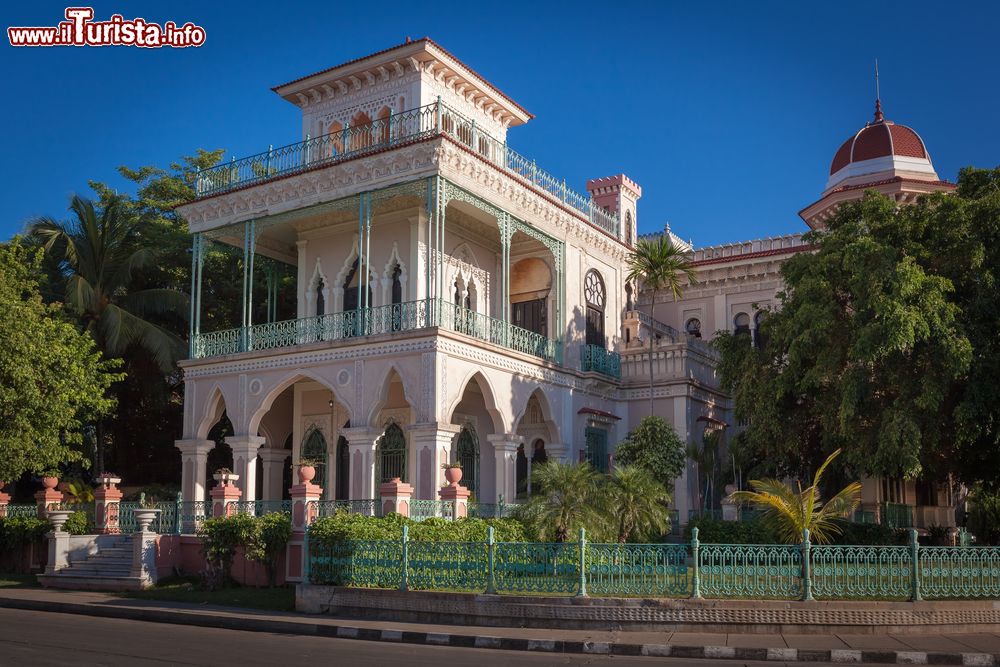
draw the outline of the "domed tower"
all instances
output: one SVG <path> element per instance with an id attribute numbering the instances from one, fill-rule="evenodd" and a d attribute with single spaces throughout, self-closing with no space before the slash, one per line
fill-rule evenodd
<path id="1" fill-rule="evenodd" d="M 913 129 L 885 119 L 881 107 L 880 99 L 876 99 L 874 118 L 841 145 L 833 159 L 826 188 L 818 200 L 798 213 L 812 229 L 822 228 L 843 202 L 860 199 L 866 190 L 873 189 L 902 203 L 912 202 L 920 195 L 932 192 L 953 190 L 956 185 L 939 179 L 923 141 Z"/>

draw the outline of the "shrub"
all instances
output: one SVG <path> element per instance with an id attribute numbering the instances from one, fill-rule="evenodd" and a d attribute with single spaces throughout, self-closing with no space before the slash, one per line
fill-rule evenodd
<path id="1" fill-rule="evenodd" d="M 832 544 L 851 545 L 906 545 L 908 538 L 907 531 L 880 524 L 854 523 L 845 522 L 841 533 L 832 540 Z"/>
<path id="2" fill-rule="evenodd" d="M 224 587 L 231 582 L 231 569 L 237 548 L 250 543 L 256 530 L 256 518 L 242 513 L 229 517 L 206 519 L 197 532 L 202 539 L 202 549 L 207 565 L 204 580 L 205 587 L 212 590 Z"/>
<path id="3" fill-rule="evenodd" d="M 248 559 L 263 564 L 267 572 L 269 585 L 273 587 L 276 583 L 278 563 L 281 555 L 285 550 L 291 535 L 292 530 L 290 517 L 282 513 L 270 513 L 256 520 L 255 530 L 250 544 L 243 545 Z"/>
<path id="4" fill-rule="evenodd" d="M 491 519 L 465 518 L 455 521 L 437 518 L 415 521 L 394 513 L 383 517 L 373 517 L 343 512 L 339 512 L 331 516 L 320 519 L 309 528 L 309 541 L 328 546 L 358 540 L 401 540 L 403 525 L 409 526 L 409 539 L 415 541 L 442 542 L 485 542 L 487 538 L 487 528 L 493 525 L 495 540 L 499 542 L 515 542 L 527 540 L 522 523 L 512 519 Z"/>
<path id="5" fill-rule="evenodd" d="M 78 510 L 69 516 L 63 526 L 63 530 L 71 535 L 85 535 L 93 533 L 87 513 L 82 510 Z"/>
<path id="6" fill-rule="evenodd" d="M 777 534 L 762 522 L 756 519 L 748 521 L 726 521 L 708 516 L 699 516 L 691 519 L 684 531 L 684 538 L 689 541 L 691 537 L 691 530 L 696 526 L 699 530 L 699 539 L 700 543 L 723 544 L 780 544 Z"/>
<path id="7" fill-rule="evenodd" d="M 984 545 L 1000 545 L 1000 493 L 991 492 L 978 488 L 972 495 L 967 520 L 967 526 L 969 530 L 976 538 L 977 544 Z"/>
<path id="8" fill-rule="evenodd" d="M 674 483 L 686 466 L 687 456 L 685 446 L 672 426 L 661 417 L 649 416 L 642 419 L 637 427 L 628 434 L 627 438 L 616 446 L 615 455 L 616 464 L 621 466 L 636 465 L 646 469 L 668 490 L 673 489 Z"/>
<path id="9" fill-rule="evenodd" d="M 7 517 L 0 519 L 0 571 L 5 570 L 13 572 L 27 572 L 30 566 L 30 562 L 26 556 L 26 550 L 29 545 L 41 545 L 46 533 L 52 529 L 49 520 L 32 517 Z"/>

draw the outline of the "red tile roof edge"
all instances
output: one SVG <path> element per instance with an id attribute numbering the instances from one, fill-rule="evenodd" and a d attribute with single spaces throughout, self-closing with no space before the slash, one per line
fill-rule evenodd
<path id="1" fill-rule="evenodd" d="M 604 417 L 611 418 L 616 420 L 620 420 L 622 418 L 612 413 L 592 408 L 583 407 L 579 410 L 577 414 L 591 414 Z"/>
<path id="2" fill-rule="evenodd" d="M 799 245 L 785 248 L 775 249 L 721 257 L 715 257 L 691 262 L 690 266 L 698 266 L 736 261 L 744 259 L 751 259 L 770 256 L 795 253 L 814 249 L 813 245 Z"/>

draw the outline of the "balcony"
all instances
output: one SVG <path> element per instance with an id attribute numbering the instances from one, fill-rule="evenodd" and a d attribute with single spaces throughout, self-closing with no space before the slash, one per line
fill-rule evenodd
<path id="1" fill-rule="evenodd" d="M 255 351 L 278 349 L 319 342 L 357 339 L 361 337 L 412 331 L 437 327 L 453 331 L 515 351 L 557 363 L 561 362 L 561 343 L 536 333 L 494 318 L 439 299 L 426 299 L 417 301 L 375 307 L 199 334 L 193 335 L 190 353 L 192 358 L 199 359 Z"/>
<path id="2" fill-rule="evenodd" d="M 358 157 L 439 136 L 445 136 L 471 150 L 493 165 L 540 191 L 554 201 L 574 210 L 591 224 L 618 238 L 621 219 L 594 204 L 591 198 L 568 187 L 565 181 L 538 167 L 535 162 L 510 149 L 507 145 L 477 127 L 475 122 L 440 102 L 401 112 L 363 125 L 345 127 L 342 131 L 299 142 L 221 164 L 199 173 L 196 182 L 196 193 L 199 198 L 220 194 L 311 169 L 335 164 Z"/>
<path id="3" fill-rule="evenodd" d="M 619 353 L 606 350 L 604 347 L 596 345 L 586 345 L 581 348 L 581 370 L 585 372 L 596 372 L 617 379 L 621 378 L 621 363 Z"/>

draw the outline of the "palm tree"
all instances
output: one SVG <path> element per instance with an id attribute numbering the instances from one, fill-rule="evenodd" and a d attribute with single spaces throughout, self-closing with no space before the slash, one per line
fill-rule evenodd
<path id="1" fill-rule="evenodd" d="M 625 280 L 635 285 L 641 280 L 643 288 L 650 293 L 649 310 L 650 321 L 654 319 L 657 294 L 663 291 L 669 292 L 675 301 L 681 299 L 683 288 L 681 277 L 686 277 L 688 284 L 696 284 L 695 273 L 683 250 L 674 245 L 667 233 L 654 238 L 639 238 L 627 261 L 629 272 Z M 654 415 L 653 384 L 654 380 L 653 357 L 653 335 L 651 321 L 649 336 L 650 415 Z"/>
<path id="2" fill-rule="evenodd" d="M 518 516 L 529 525 L 534 526 L 539 539 L 546 541 L 566 542 L 577 528 L 584 527 L 594 531 L 603 531 L 606 518 L 600 498 L 602 476 L 587 463 L 573 464 L 550 461 L 533 468 L 533 494 L 528 502 L 520 507 Z"/>
<path id="3" fill-rule="evenodd" d="M 828 543 L 831 537 L 840 533 L 842 529 L 840 520 L 850 516 L 860 504 L 861 482 L 852 482 L 824 504 L 821 501 L 819 487 L 822 476 L 826 468 L 842 451 L 837 448 L 817 470 L 811 486 L 803 490 L 799 481 L 797 493 L 789 484 L 773 479 L 749 481 L 755 491 L 736 491 L 730 497 L 733 501 L 750 503 L 763 510 L 762 520 L 768 523 L 785 542 L 790 544 L 800 542 L 807 528 L 816 543 Z"/>
<path id="4" fill-rule="evenodd" d="M 625 543 L 634 535 L 659 537 L 668 532 L 670 528 L 668 505 L 671 499 L 670 493 L 646 468 L 631 465 L 616 468 L 607 483 L 607 501 L 612 511 L 612 515 L 616 523 L 617 539 L 619 543 Z"/>
<path id="5" fill-rule="evenodd" d="M 78 317 L 84 328 L 95 340 L 107 359 L 121 357 L 133 345 L 148 352 L 161 370 L 167 374 L 175 368 L 176 361 L 184 355 L 184 346 L 179 337 L 146 318 L 165 315 L 188 318 L 188 296 L 178 290 L 158 288 L 129 291 L 133 272 L 149 265 L 154 258 L 154 252 L 143 245 L 139 220 L 118 200 L 112 200 L 101 210 L 96 209 L 93 201 L 74 195 L 70 207 L 74 217 L 68 221 L 57 221 L 51 218 L 39 218 L 30 223 L 28 231 L 59 264 L 59 271 L 66 280 L 65 301 L 68 310 Z M 99 471 L 103 464 L 103 423 L 97 423 L 96 465 Z"/>

